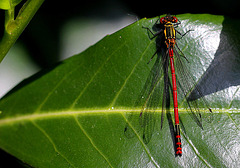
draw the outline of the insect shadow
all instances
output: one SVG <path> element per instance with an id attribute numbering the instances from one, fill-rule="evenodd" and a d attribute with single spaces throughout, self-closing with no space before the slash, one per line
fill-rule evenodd
<path id="1" fill-rule="evenodd" d="M 214 58 L 204 74 L 198 83 L 199 88 L 204 95 L 207 95 L 218 92 L 233 86 L 240 86 L 240 47 L 240 39 L 238 35 L 240 29 L 240 25 L 239 21 L 228 17 L 224 17 L 224 20 L 222 24 L 222 29 L 220 35 L 220 40 L 218 48 L 214 54 Z M 191 95 L 192 99 L 196 99 L 200 97 L 200 95 L 196 93 L 194 89 Z M 219 109 L 219 103 L 217 107 Z M 237 105 L 237 100 L 236 103 Z"/>

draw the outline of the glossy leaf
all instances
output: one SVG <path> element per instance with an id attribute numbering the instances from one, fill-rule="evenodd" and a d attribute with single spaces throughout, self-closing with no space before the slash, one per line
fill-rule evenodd
<path id="1" fill-rule="evenodd" d="M 156 123 L 150 143 L 146 144 L 142 141 L 141 128 L 134 128 L 134 137 L 129 138 L 124 135 L 125 124 L 134 125 L 129 120 L 129 113 L 133 112 L 134 117 L 138 119 L 141 107 L 133 107 L 142 90 L 156 58 L 149 65 L 147 63 L 156 50 L 156 40 L 150 40 L 148 32 L 142 26 L 152 28 L 157 19 L 143 19 L 113 34 L 106 37 L 80 54 L 74 56 L 60 63 L 53 68 L 44 70 L 25 80 L 8 93 L 0 102 L 0 144 L 1 148 L 33 167 L 235 167 L 239 164 L 239 148 L 240 144 L 239 135 L 239 70 L 239 51 L 237 47 L 240 43 L 239 30 L 239 21 L 229 19 L 221 16 L 184 14 L 176 17 L 183 22 L 177 29 L 182 33 L 190 29 L 194 30 L 177 42 L 179 46 L 185 54 L 189 62 L 189 68 L 213 111 L 214 120 L 210 123 L 203 121 L 203 130 L 198 126 L 187 112 L 184 101 L 179 100 L 183 153 L 183 157 L 175 157 L 173 139 L 173 117 L 172 112 L 167 114 L 161 131 L 160 126 L 160 118 L 156 118 Z M 161 103 L 157 112 L 161 113 Z"/>

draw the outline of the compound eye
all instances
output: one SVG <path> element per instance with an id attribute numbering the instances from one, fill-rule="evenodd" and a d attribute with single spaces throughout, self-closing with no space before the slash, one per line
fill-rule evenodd
<path id="1" fill-rule="evenodd" d="M 164 17 L 163 16 L 160 20 L 160 23 L 163 24 L 166 22 Z"/>
<path id="2" fill-rule="evenodd" d="M 173 18 L 172 21 L 173 23 L 177 23 L 178 19 L 174 16 L 171 18 Z"/>

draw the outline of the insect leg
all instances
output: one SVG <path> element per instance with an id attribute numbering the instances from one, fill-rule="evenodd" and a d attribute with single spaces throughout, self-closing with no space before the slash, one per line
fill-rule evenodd
<path id="1" fill-rule="evenodd" d="M 160 34 L 163 30 L 164 29 L 159 30 L 158 32 L 154 34 L 148 27 L 144 27 L 144 25 L 142 28 L 146 29 L 154 36 L 150 38 L 151 40 Z"/>
<path id="2" fill-rule="evenodd" d="M 179 31 L 175 30 L 181 37 L 179 38 L 177 38 L 178 40 L 183 38 L 182 37 L 183 37 L 188 33 L 191 31 L 195 31 L 193 30 L 189 30 L 183 34 L 182 35 Z"/>

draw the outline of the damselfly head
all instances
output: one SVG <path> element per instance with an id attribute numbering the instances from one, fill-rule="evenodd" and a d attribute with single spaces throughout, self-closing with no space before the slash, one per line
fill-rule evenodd
<path id="1" fill-rule="evenodd" d="M 175 16 L 167 15 L 166 16 L 161 18 L 160 21 L 161 24 L 164 24 L 168 22 L 177 23 L 178 20 Z"/>
<path id="2" fill-rule="evenodd" d="M 165 24 L 166 22 L 165 17 L 162 17 L 160 20 L 161 25 L 162 24 Z"/>
<path id="3" fill-rule="evenodd" d="M 174 16 L 172 16 L 172 21 L 173 23 L 177 23 L 178 21 L 178 19 Z"/>

